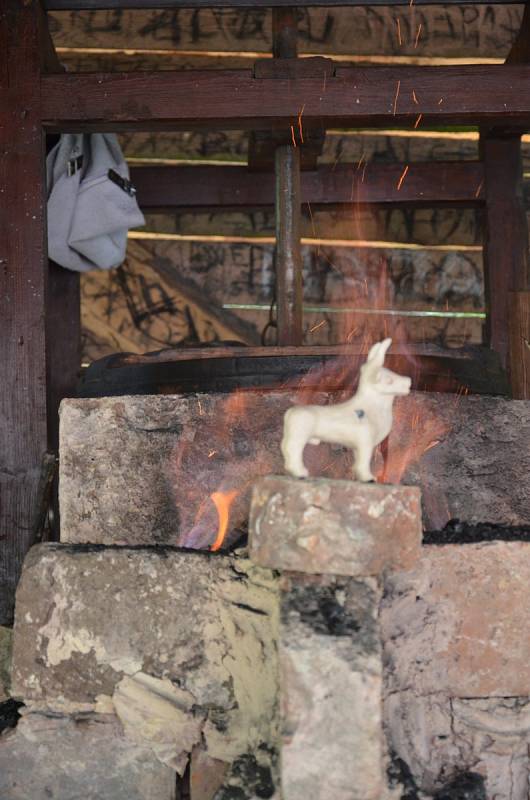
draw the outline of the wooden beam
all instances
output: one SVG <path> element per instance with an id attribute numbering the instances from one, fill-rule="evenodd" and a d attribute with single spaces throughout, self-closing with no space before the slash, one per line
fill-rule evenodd
<path id="1" fill-rule="evenodd" d="M 504 136 L 485 133 L 481 138 L 481 152 L 485 170 L 484 251 L 484 265 L 487 314 L 486 333 L 488 344 L 499 353 L 504 369 L 509 365 L 510 325 L 509 295 L 511 291 L 528 288 L 528 230 L 522 192 L 522 170 L 520 146 L 520 136 Z"/>
<path id="2" fill-rule="evenodd" d="M 364 127 L 393 124 L 413 126 L 419 115 L 423 115 L 421 124 L 475 124 L 482 122 L 525 127 L 530 125 L 530 65 L 466 65 L 453 67 L 373 67 L 337 68 L 335 77 L 329 79 L 307 78 L 292 80 L 255 78 L 250 70 L 203 70 L 124 73 L 84 73 L 42 76 L 42 119 L 47 128 L 54 130 L 213 129 L 271 129 L 309 124 L 323 126 Z"/>
<path id="3" fill-rule="evenodd" d="M 45 210 L 44 139 L 40 123 L 40 41 L 38 0 L 4 0 L 0 7 L 0 206 L 0 386 L 0 442 L 0 625 L 12 619 L 15 590 L 23 559 L 32 542 L 41 466 L 47 447 L 46 347 L 45 325 L 47 286 L 47 265 L 45 243 Z"/>
<path id="4" fill-rule="evenodd" d="M 226 7 L 277 7 L 288 6 L 292 5 L 292 0 L 236 0 L 205 0 L 44 0 L 44 5 L 47 10 L 92 10 L 107 9 L 112 10 L 135 9 L 193 8 Z M 298 0 L 297 7 L 323 6 L 327 7 L 338 6 L 407 6 L 411 4 L 409 0 Z M 475 5 L 486 4 L 484 0 L 444 0 L 444 5 Z M 439 5 L 441 0 L 415 0 L 414 5 Z M 512 3 L 512 0 L 489 0 L 488 5 L 499 5 Z"/>
<path id="5" fill-rule="evenodd" d="M 334 389 L 351 386 L 357 377 L 360 360 L 366 356 L 366 348 L 362 345 L 315 347 L 212 348 L 172 349 L 145 355 L 116 354 L 93 363 L 84 375 L 80 396 L 86 397 L 146 393 L 173 393 L 211 390 L 228 391 L 239 388 L 266 388 L 285 389 L 299 384 L 300 377 L 305 376 L 304 385 L 309 388 L 308 376 L 313 376 L 314 385 L 321 389 Z M 412 345 L 393 347 L 387 357 L 390 368 L 411 374 L 414 388 L 423 390 L 460 392 L 464 389 L 475 393 L 507 394 L 507 383 L 495 354 L 486 348 L 445 349 L 430 345 Z"/>
<path id="6" fill-rule="evenodd" d="M 484 194 L 484 170 L 481 162 L 419 162 L 408 164 L 342 164 L 335 167 L 323 166 L 314 171 L 301 172 L 301 201 L 315 208 L 330 206 L 358 204 L 425 206 L 431 207 L 445 205 L 482 206 Z M 252 173 L 246 167 L 198 166 L 140 166 L 131 168 L 131 178 L 137 190 L 138 203 L 145 212 L 169 212 L 176 209 L 185 210 L 255 209 L 274 206 L 274 176 L 272 172 Z"/>

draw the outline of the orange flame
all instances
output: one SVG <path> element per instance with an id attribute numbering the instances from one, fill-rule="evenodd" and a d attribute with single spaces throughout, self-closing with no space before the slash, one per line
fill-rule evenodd
<path id="1" fill-rule="evenodd" d="M 228 527 L 230 511 L 231 505 L 238 494 L 238 490 L 233 490 L 226 492 L 216 491 L 209 496 L 216 508 L 219 519 L 219 525 L 217 535 L 215 540 L 211 547 L 211 551 L 216 551 L 220 549 L 225 538 Z"/>

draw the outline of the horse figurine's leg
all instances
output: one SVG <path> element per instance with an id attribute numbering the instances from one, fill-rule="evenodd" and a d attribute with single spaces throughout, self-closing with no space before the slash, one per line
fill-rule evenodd
<path id="1" fill-rule="evenodd" d="M 353 471 L 355 479 L 361 482 L 371 482 L 376 480 L 371 471 L 371 464 L 374 447 L 373 447 L 369 430 L 359 436 L 354 448 L 354 458 Z"/>
<path id="2" fill-rule="evenodd" d="M 303 462 L 303 454 L 305 446 L 310 437 L 312 425 L 312 420 L 303 413 L 303 409 L 292 409 L 285 414 L 284 423 L 284 430 L 281 445 L 281 450 L 284 461 L 285 471 L 296 477 L 303 478 L 308 477 L 309 473 Z"/>

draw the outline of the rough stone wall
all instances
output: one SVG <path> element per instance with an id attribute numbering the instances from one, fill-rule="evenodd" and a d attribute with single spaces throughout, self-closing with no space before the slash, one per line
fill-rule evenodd
<path id="1" fill-rule="evenodd" d="M 17 596 L 12 685 L 12 696 L 23 700 L 31 710 L 66 714 L 96 712 L 117 714 L 129 736 L 151 746 L 162 762 L 181 772 L 194 745 L 203 744 L 210 756 L 231 763 L 237 756 L 274 739 L 272 727 L 276 700 L 276 638 L 278 607 L 276 584 L 270 572 L 252 566 L 248 560 L 160 548 L 140 549 L 45 545 L 33 549 L 27 558 Z"/>
<path id="2" fill-rule="evenodd" d="M 60 498 L 64 541 L 139 544 L 167 543 L 206 548 L 215 541 L 219 515 L 211 498 L 213 492 L 237 493 L 231 508 L 228 542 L 233 541 L 245 530 L 249 515 L 251 484 L 256 477 L 283 472 L 279 447 L 283 413 L 294 400 L 326 403 L 338 399 L 331 396 L 248 391 L 234 395 L 146 396 L 63 401 L 61 415 Z M 374 460 L 378 475 L 391 483 L 413 484 L 422 487 L 424 528 L 440 530 L 451 517 L 459 517 L 467 522 L 496 522 L 506 524 L 529 524 L 530 508 L 526 479 L 530 467 L 528 451 L 523 445 L 530 435 L 530 408 L 525 401 L 415 393 L 396 404 L 396 423 L 389 440 L 389 460 L 385 474 L 380 456 Z M 306 447 L 306 458 L 311 474 L 337 478 L 351 477 L 351 453 L 322 445 Z"/>
<path id="3" fill-rule="evenodd" d="M 419 789 L 430 796 L 459 773 L 472 772 L 484 777 L 487 800 L 527 800 L 530 772 L 530 645 L 526 634 L 530 579 L 530 545 L 525 542 L 494 542 L 481 545 L 452 545 L 424 547 L 421 559 L 412 571 L 387 576 L 381 616 L 385 667 L 385 721 L 390 747 L 409 767 Z"/>

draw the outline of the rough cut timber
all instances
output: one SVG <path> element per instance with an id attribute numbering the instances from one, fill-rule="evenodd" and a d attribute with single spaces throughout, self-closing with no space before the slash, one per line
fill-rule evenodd
<path id="1" fill-rule="evenodd" d="M 160 760 L 182 774 L 192 748 L 201 743 L 210 757 L 231 763 L 237 756 L 274 741 L 277 676 L 276 640 L 278 620 L 278 590 L 271 572 L 256 567 L 243 558 L 206 555 L 163 548 L 105 548 L 59 545 L 41 545 L 33 548 L 26 560 L 18 591 L 13 655 L 12 696 L 21 698 L 32 711 L 67 714 L 96 712 L 117 714 L 128 738 L 150 748 Z"/>
<path id="2" fill-rule="evenodd" d="M 6 733 L 0 739 L 0 795 L 3 800 L 71 800 L 82 797 L 87 800 L 175 800 L 176 779 L 174 771 L 159 762 L 148 746 L 135 744 L 125 738 L 119 722 L 110 716 L 95 718 L 57 718 L 36 714 L 27 714 L 20 720 L 16 729 Z"/>
<path id="3" fill-rule="evenodd" d="M 413 567 L 420 554 L 422 533 L 420 491 L 415 487 L 371 485 L 348 481 L 310 480 L 302 481 L 270 475 L 256 482 L 253 492 L 249 530 L 250 555 L 254 562 L 269 568 L 307 573 L 358 576 L 376 576 L 387 570 L 405 570 Z"/>
<path id="4" fill-rule="evenodd" d="M 303 124 L 344 127 L 412 124 L 422 113 L 424 124 L 468 124 L 487 123 L 501 116 L 503 124 L 527 127 L 530 123 L 530 66 L 508 65 L 466 65 L 455 67 L 337 67 L 334 77 L 326 81 L 313 78 L 290 80 L 254 78 L 250 70 L 193 70 L 134 73 L 85 73 L 43 76 L 41 82 L 41 114 L 44 125 L 51 130 L 112 130 L 213 129 L 271 129 L 294 125 L 303 111 Z"/>
<path id="5" fill-rule="evenodd" d="M 420 789 L 429 794 L 440 788 L 449 775 L 472 768 L 486 777 L 488 798 L 495 797 L 501 800 L 526 800 L 530 773 L 528 750 L 530 739 L 530 647 L 527 634 L 527 611 L 530 601 L 530 545 L 526 542 L 495 542 L 487 544 L 432 546 L 424 547 L 421 559 L 413 570 L 386 576 L 381 622 L 385 665 L 385 718 L 390 747 L 409 766 Z"/>
<path id="6" fill-rule="evenodd" d="M 66 541 L 134 544 L 187 542 L 193 546 L 207 547 L 214 541 L 218 527 L 217 511 L 208 496 L 217 491 L 240 491 L 230 510 L 229 532 L 245 527 L 249 516 L 251 482 L 260 476 L 282 473 L 280 450 L 282 414 L 294 402 L 331 402 L 338 396 L 299 392 L 248 392 L 231 395 L 143 396 L 63 401 L 61 416 L 60 498 L 63 537 Z M 424 527 L 428 530 L 441 529 L 450 518 L 458 517 L 468 522 L 496 522 L 515 525 L 529 523 L 530 505 L 527 484 L 530 462 L 526 443 L 530 437 L 530 405 L 524 401 L 414 393 L 396 404 L 395 425 L 389 441 L 389 461 L 385 472 L 380 458 L 375 459 L 378 475 L 390 483 L 412 484 L 422 488 Z M 350 454 L 322 446 L 306 448 L 306 458 L 312 475 L 336 478 L 351 477 Z M 230 542 L 239 534 L 230 533 Z"/>
<path id="7" fill-rule="evenodd" d="M 385 786 L 382 739 L 382 661 L 378 625 L 379 591 L 376 580 L 292 574 L 283 576 L 281 586 L 281 617 L 279 651 L 281 696 L 281 785 L 283 800 L 382 800 Z"/>
<path id="8" fill-rule="evenodd" d="M 22 4 L 8 0 L 0 7 L 0 106 L 2 117 L 0 132 L 0 358 L 2 369 L 0 408 L 0 437 L 3 443 L 0 459 L 0 489 L 2 508 L 0 523 L 0 624 L 11 622 L 15 589 L 23 558 L 31 543 L 37 491 L 42 457 L 47 448 L 46 360 L 45 309 L 47 282 L 45 263 L 44 181 L 43 138 L 39 116 L 40 100 L 39 7 L 37 0 Z"/>

